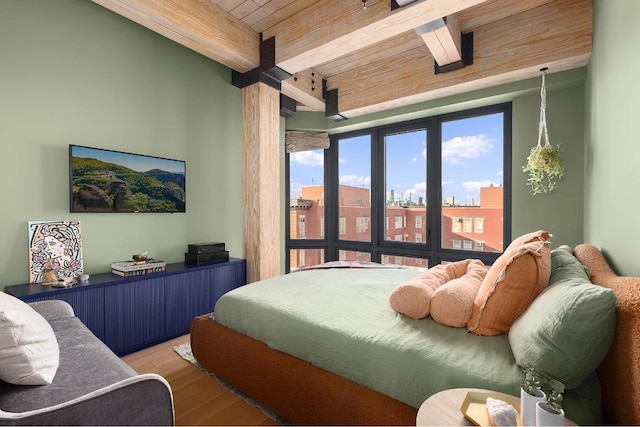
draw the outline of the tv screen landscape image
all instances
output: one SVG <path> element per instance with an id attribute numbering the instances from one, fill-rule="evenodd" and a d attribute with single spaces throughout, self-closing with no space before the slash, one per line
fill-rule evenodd
<path id="1" fill-rule="evenodd" d="M 77 145 L 69 145 L 70 193 L 70 211 L 75 213 L 88 212 L 146 212 L 177 213 L 186 211 L 186 162 L 182 161 Z"/>

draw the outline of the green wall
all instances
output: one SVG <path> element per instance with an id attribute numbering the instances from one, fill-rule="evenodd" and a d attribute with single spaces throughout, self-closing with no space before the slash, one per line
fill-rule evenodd
<path id="1" fill-rule="evenodd" d="M 427 102 L 413 106 L 396 109 L 384 114 L 376 114 L 336 123 L 326 121 L 322 115 L 317 113 L 301 113 L 287 120 L 287 130 L 320 129 L 324 126 L 330 133 L 337 133 L 365 128 L 384 124 L 504 102 L 511 101 L 513 114 L 512 148 L 513 204 L 512 233 L 513 237 L 539 229 L 544 229 L 554 233 L 553 245 L 567 244 L 573 246 L 583 242 L 583 207 L 584 87 L 586 76 L 586 68 L 553 74 L 553 69 L 547 77 L 547 120 L 551 144 L 560 144 L 565 158 L 565 175 L 557 190 L 550 193 L 534 196 L 530 194 L 522 168 L 531 149 L 537 143 L 540 103 L 540 91 L 541 77 Z"/>
<path id="2" fill-rule="evenodd" d="M 599 247 L 620 275 L 640 276 L 640 259 L 638 255 L 638 244 L 640 240 L 640 199 L 637 192 L 640 179 L 640 143 L 637 136 L 640 117 L 638 110 L 638 100 L 640 96 L 640 57 L 634 47 L 640 40 L 640 28 L 637 23 L 640 12 L 640 3 L 636 0 L 595 0 L 594 5 L 594 21 L 593 52 L 589 66 L 586 89 L 585 208 L 585 240 Z"/>
<path id="3" fill-rule="evenodd" d="M 3 0 L 0 4 L 0 144 L 3 153 L 2 186 L 3 213 L 0 232 L 5 244 L 0 247 L 0 287 L 28 280 L 27 220 L 81 220 L 85 269 L 89 273 L 106 271 L 111 261 L 127 258 L 134 252 L 149 250 L 151 255 L 172 262 L 182 261 L 187 242 L 225 241 L 232 256 L 242 256 L 242 126 L 242 91 L 230 85 L 230 70 L 93 3 L 82 0 Z M 286 129 L 322 129 L 334 133 L 512 100 L 513 104 L 513 236 L 541 227 L 555 233 L 554 244 L 574 245 L 586 241 L 601 247 L 622 274 L 640 275 L 640 267 L 633 252 L 640 237 L 634 213 L 640 208 L 634 189 L 640 146 L 633 139 L 636 99 L 640 93 L 640 58 L 627 48 L 640 38 L 640 30 L 632 19 L 640 14 L 640 1 L 620 0 L 594 0 L 594 51 L 588 68 L 548 75 L 548 123 L 552 144 L 560 143 L 567 160 L 565 177 L 557 191 L 542 196 L 530 196 L 521 168 L 531 147 L 536 143 L 539 108 L 539 78 L 499 86 L 336 123 L 327 122 L 321 114 L 301 113 L 286 121 Z M 70 143 L 187 160 L 187 214 L 69 214 L 67 152 Z"/>
<path id="4" fill-rule="evenodd" d="M 242 257 L 242 110 L 241 91 L 230 85 L 230 70 L 94 3 L 84 0 L 2 0 L 0 4 L 0 143 L 2 149 L 1 188 L 2 209 L 0 257 L 0 289 L 6 285 L 27 282 L 28 276 L 27 220 L 77 220 L 81 222 L 85 272 L 107 272 L 112 261 L 130 258 L 133 253 L 148 250 L 151 256 L 171 262 L 183 261 L 187 243 L 224 240 L 232 256 Z M 68 195 L 68 144 L 77 144 L 187 160 L 187 214 L 70 214 Z"/>

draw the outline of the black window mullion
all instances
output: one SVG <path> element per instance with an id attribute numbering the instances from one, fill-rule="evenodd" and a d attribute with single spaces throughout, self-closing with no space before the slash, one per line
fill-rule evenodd
<path id="1" fill-rule="evenodd" d="M 487 263 L 494 261 L 500 254 L 496 253 L 456 250 L 442 248 L 442 124 L 448 121 L 501 112 L 504 114 L 503 123 L 503 183 L 504 187 L 503 214 L 503 248 L 509 243 L 511 235 L 512 147 L 511 141 L 512 127 L 512 107 L 509 103 L 451 113 L 443 115 L 330 136 L 331 144 L 329 149 L 325 150 L 324 162 L 325 202 L 325 235 L 323 240 L 311 240 L 299 241 L 290 239 L 290 212 L 287 211 L 285 225 L 287 255 L 285 263 L 286 271 L 290 270 L 289 250 L 293 248 L 316 248 L 325 250 L 325 261 L 337 260 L 339 250 L 370 252 L 372 261 L 381 262 L 381 254 L 424 258 L 428 260 L 430 266 L 442 261 L 450 261 L 470 257 L 478 258 Z M 392 133 L 426 129 L 427 135 L 427 193 L 425 202 L 427 202 L 426 235 L 422 243 L 409 243 L 386 240 L 386 205 L 385 136 Z M 371 146 L 371 242 L 339 240 L 339 148 L 340 140 L 366 134 L 370 136 Z M 290 173 L 289 156 L 287 153 L 285 169 L 286 183 L 286 195 L 290 193 Z"/>
<path id="2" fill-rule="evenodd" d="M 439 120 L 433 119 L 429 121 L 428 131 L 427 154 L 427 181 L 428 195 L 427 214 L 428 228 L 427 232 L 428 240 L 427 249 L 429 256 L 429 265 L 436 265 L 436 255 L 441 245 L 441 224 L 442 212 L 441 207 L 442 193 L 441 170 L 441 158 L 442 134 Z"/>
<path id="3" fill-rule="evenodd" d="M 289 253 L 292 243 L 290 237 L 290 215 L 291 211 L 289 207 L 290 203 L 290 155 L 287 151 L 285 154 L 285 197 L 286 201 L 285 218 L 285 272 L 290 272 L 290 258 Z"/>
<path id="4" fill-rule="evenodd" d="M 330 148 L 325 151 L 325 238 L 327 241 L 327 247 L 326 260 L 329 261 L 337 260 L 338 255 L 337 251 L 336 244 L 339 239 L 339 179 L 338 174 L 339 140 L 339 136 L 334 135 L 330 137 Z"/>

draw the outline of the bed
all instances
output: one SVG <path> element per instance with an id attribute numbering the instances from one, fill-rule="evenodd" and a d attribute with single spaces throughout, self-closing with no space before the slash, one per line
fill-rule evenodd
<path id="1" fill-rule="evenodd" d="M 451 328 L 438 324 L 431 319 L 410 320 L 389 308 L 388 296 L 394 287 L 416 275 L 415 271 L 400 269 L 359 269 L 337 268 L 298 272 L 244 286 L 226 294 L 217 303 L 214 313 L 194 319 L 191 332 L 192 351 L 200 364 L 293 424 L 354 425 L 415 425 L 417 409 L 426 398 L 444 389 L 460 387 L 486 388 L 518 396 L 523 373 L 515 360 L 509 334 L 487 337 L 470 334 L 463 328 Z M 573 250 L 576 260 L 588 266 L 592 282 L 615 292 L 615 331 L 596 372 L 585 372 L 565 394 L 565 408 L 569 417 L 581 424 L 609 422 L 620 424 L 640 424 L 640 416 L 640 278 L 621 278 L 614 274 L 597 248 L 581 244 Z M 285 300 L 282 295 L 293 297 Z"/>

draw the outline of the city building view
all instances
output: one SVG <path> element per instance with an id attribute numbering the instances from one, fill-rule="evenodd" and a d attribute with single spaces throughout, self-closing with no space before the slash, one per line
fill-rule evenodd
<path id="1" fill-rule="evenodd" d="M 453 196 L 446 197 L 442 204 L 442 216 L 441 247 L 447 249 L 501 253 L 503 249 L 503 186 L 480 187 L 480 200 L 465 204 L 458 204 Z M 427 242 L 427 222 L 428 208 L 421 197 L 416 200 L 397 200 L 392 189 L 387 196 L 385 222 L 385 239 L 419 244 Z M 348 241 L 371 241 L 371 216 L 370 189 L 345 185 L 339 185 L 339 240 Z M 300 197 L 290 200 L 290 239 L 324 239 L 324 185 L 302 186 Z M 290 249 L 290 270 L 324 263 L 324 251 L 319 249 Z M 426 260 L 401 256 L 383 255 L 381 260 L 382 264 L 398 264 L 418 268 L 428 268 Z M 371 256 L 368 252 L 340 251 L 339 260 L 360 261 L 371 261 Z"/>

